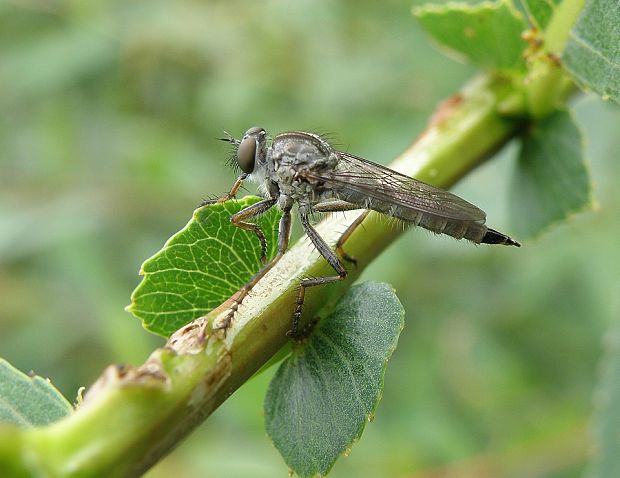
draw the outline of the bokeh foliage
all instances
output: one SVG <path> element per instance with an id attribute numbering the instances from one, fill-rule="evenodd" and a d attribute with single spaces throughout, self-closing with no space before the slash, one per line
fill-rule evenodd
<path id="1" fill-rule="evenodd" d="M 449 61 L 432 48 L 410 15 L 410 1 L 357 2 L 354 9 L 345 1 L 259 2 L 30 1 L 1 3 L 0 58 L 0 250 L 0 354 L 19 368 L 50 377 L 70 399 L 109 362 L 140 362 L 157 342 L 122 310 L 138 280 L 137 266 L 187 221 L 200 198 L 227 191 L 234 174 L 225 167 L 226 148 L 214 139 L 225 129 L 237 135 L 255 123 L 272 131 L 299 128 L 336 132 L 344 148 L 382 163 L 392 159 L 421 131 L 437 101 L 458 89 L 473 69 Z M 620 113 L 590 96 L 575 100 L 576 118 L 585 127 L 599 211 L 582 215 L 531 243 L 519 254 L 471 246 L 411 231 L 364 273 L 365 278 L 393 283 L 409 317 L 387 375 L 383 404 L 349 459 L 338 462 L 331 476 L 427 476 L 443 466 L 453 475 L 500 476 L 529 471 L 533 476 L 578 477 L 585 459 L 587 423 L 602 333 L 619 311 L 620 280 L 617 273 L 620 204 L 617 193 Z M 261 412 L 269 371 L 245 385 L 189 442 L 149 473 L 149 477 L 218 475 L 237 476 L 272 476 L 283 473 L 281 460 L 265 436 Z M 479 168 L 456 191 L 487 210 L 490 224 L 499 229 L 506 224 L 507 192 L 517 152 L 510 150 L 492 164 Z"/>

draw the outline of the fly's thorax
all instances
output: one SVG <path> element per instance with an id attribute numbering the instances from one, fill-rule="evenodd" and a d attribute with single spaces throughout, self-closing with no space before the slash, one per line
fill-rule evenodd
<path id="1" fill-rule="evenodd" d="M 267 153 L 268 162 L 273 169 L 272 178 L 278 185 L 281 193 L 297 200 L 307 200 L 314 203 L 314 198 L 320 195 L 321 184 L 308 177 L 312 175 L 304 174 L 309 171 L 335 167 L 337 156 L 328 143 L 317 136 L 309 133 L 296 132 L 278 134 L 274 140 Z"/>
<path id="2" fill-rule="evenodd" d="M 285 164 L 278 167 L 272 179 L 277 185 L 280 195 L 284 195 L 298 201 L 311 201 L 316 196 L 319 186 L 315 181 L 307 179 L 299 173 L 299 169 L 294 167 L 289 164 Z"/>
<path id="3" fill-rule="evenodd" d="M 281 133 L 275 137 L 268 154 L 276 167 L 288 165 L 300 170 L 305 168 L 320 167 L 327 164 L 334 155 L 334 151 L 329 144 L 318 136 L 310 133 L 300 132 Z"/>

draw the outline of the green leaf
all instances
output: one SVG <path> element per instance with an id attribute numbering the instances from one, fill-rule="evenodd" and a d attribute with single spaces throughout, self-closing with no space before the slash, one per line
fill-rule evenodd
<path id="1" fill-rule="evenodd" d="M 180 231 L 169 239 L 161 250 L 144 262 L 140 272 L 145 277 L 133 293 L 127 310 L 142 321 L 146 329 L 166 337 L 187 323 L 204 315 L 230 297 L 260 269 L 260 242 L 254 233 L 230 225 L 230 216 L 261 199 L 256 197 L 246 197 L 241 200 L 209 205 L 197 209 L 188 224 Z M 278 224 L 280 215 L 278 208 L 273 208 L 255 222 L 263 229 L 267 240 L 269 258 L 273 257 L 277 249 Z"/>
<path id="2" fill-rule="evenodd" d="M 567 70 L 582 87 L 593 90 L 605 99 L 610 98 L 620 104 L 620 8 L 617 0 L 592 0 L 587 2 L 576 24 L 570 33 L 568 42 L 562 56 L 562 60 Z"/>
<path id="3" fill-rule="evenodd" d="M 620 441 L 617 436 L 620 429 L 620 323 L 616 323 L 612 328 L 605 342 L 605 353 L 603 361 L 601 383 L 595 396 L 595 413 L 593 425 L 593 438 L 594 452 L 588 475 L 589 478 L 604 478 L 620 476 Z"/>
<path id="4" fill-rule="evenodd" d="M 463 3 L 449 3 L 444 5 L 428 4 L 414 9 L 414 13 L 423 27 L 438 43 L 465 60 L 485 68 L 494 69 L 517 70 L 525 68 L 525 63 L 522 55 L 527 44 L 521 37 L 521 33 L 528 28 L 522 16 L 508 0 L 500 0 L 496 2 L 485 2 L 474 5 Z"/>
<path id="5" fill-rule="evenodd" d="M 5 359 L 0 359 L 0 422 L 9 422 L 21 427 L 42 426 L 53 422 L 72 412 L 72 406 L 52 384 L 47 380 L 37 376 L 31 377 L 13 367 Z"/>
<path id="6" fill-rule="evenodd" d="M 539 122 L 532 124 L 528 134 L 524 137 L 510 191 L 510 201 L 513 224 L 517 237 L 526 238 L 534 236 L 553 223 L 564 219 L 576 212 L 591 206 L 591 187 L 588 170 L 583 157 L 583 141 L 581 132 L 568 111 L 560 110 Z"/>
<path id="7" fill-rule="evenodd" d="M 534 22 L 537 27 L 542 30 L 545 29 L 554 13 L 555 9 L 560 2 L 560 0 L 523 0 L 522 4 L 525 8 L 530 20 Z"/>
<path id="8" fill-rule="evenodd" d="M 367 282 L 353 287 L 342 298 L 331 315 L 320 322 L 307 341 L 294 349 L 292 355 L 283 362 L 271 383 L 265 401 L 266 423 L 267 432 L 289 467 L 302 477 L 313 476 L 318 473 L 325 476 L 339 456 L 348 450 L 354 440 L 360 437 L 367 421 L 371 420 L 382 393 L 384 372 L 403 326 L 404 311 L 391 286 L 381 283 Z"/>

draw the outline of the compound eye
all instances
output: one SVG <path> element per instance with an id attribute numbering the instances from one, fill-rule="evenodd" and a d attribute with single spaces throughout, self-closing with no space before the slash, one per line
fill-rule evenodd
<path id="1" fill-rule="evenodd" d="M 254 171 L 255 162 L 256 148 L 257 146 L 255 138 L 251 136 L 248 137 L 246 136 L 239 145 L 237 152 L 237 157 L 238 163 L 241 169 L 245 173 L 250 174 Z"/>
<path id="2" fill-rule="evenodd" d="M 265 132 L 264 128 L 255 126 L 246 131 L 245 135 L 243 136 L 247 136 L 256 135 L 256 136 L 265 134 Z"/>

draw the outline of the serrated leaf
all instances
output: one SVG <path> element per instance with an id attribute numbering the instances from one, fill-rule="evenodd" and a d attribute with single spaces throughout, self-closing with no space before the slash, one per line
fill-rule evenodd
<path id="1" fill-rule="evenodd" d="M 561 58 L 566 69 L 581 86 L 594 91 L 605 99 L 610 98 L 620 104 L 620 7 L 617 0 L 592 0 L 587 2 L 576 24 L 570 32 L 569 39 Z"/>
<path id="2" fill-rule="evenodd" d="M 523 140 L 510 192 L 511 214 L 516 237 L 527 238 L 534 236 L 553 223 L 565 219 L 575 212 L 582 210 L 591 205 L 591 188 L 588 169 L 583 159 L 583 141 L 581 133 L 571 114 L 562 109 L 537 123 L 533 124 Z"/>
<path id="3" fill-rule="evenodd" d="M 362 433 L 366 423 L 372 415 L 382 394 L 384 374 L 387 362 L 395 348 L 403 323 L 404 310 L 389 284 L 368 282 L 352 287 L 339 302 L 331 315 L 320 322 L 307 341 L 293 350 L 291 356 L 284 361 L 270 384 L 265 400 L 266 426 L 269 435 L 289 467 L 302 477 L 310 477 L 318 473 L 325 476 L 339 456 L 345 452 Z"/>
<path id="4" fill-rule="evenodd" d="M 246 197 L 239 200 L 205 206 L 196 210 L 192 218 L 184 228 L 169 239 L 161 250 L 143 263 L 141 270 L 144 278 L 133 293 L 127 310 L 142 321 L 146 329 L 166 337 L 187 323 L 204 315 L 230 297 L 260 269 L 260 242 L 254 233 L 230 225 L 230 216 L 261 199 L 256 197 Z M 280 212 L 274 207 L 255 222 L 264 230 L 268 246 L 268 258 L 274 257 L 277 247 L 278 224 Z"/>
<path id="5" fill-rule="evenodd" d="M 620 441 L 617 434 L 620 429 L 620 324 L 616 323 L 605 341 L 605 354 L 603 360 L 601 383 L 595 394 L 595 413 L 593 427 L 593 440 L 594 450 L 593 457 L 587 477 L 592 478 L 604 478 L 620 476 Z"/>
<path id="6" fill-rule="evenodd" d="M 12 366 L 5 359 L 0 359 L 0 422 L 9 422 L 21 427 L 42 426 L 53 422 L 72 412 L 72 406 L 49 381 L 38 376 L 30 377 Z"/>
<path id="7" fill-rule="evenodd" d="M 523 52 L 527 45 L 521 37 L 521 33 L 528 28 L 522 16 L 508 0 L 500 0 L 496 2 L 485 2 L 474 5 L 463 3 L 450 3 L 442 5 L 428 4 L 414 9 L 413 13 L 423 27 L 438 43 L 465 60 L 484 68 L 493 69 L 516 70 L 525 68 Z"/>
<path id="8" fill-rule="evenodd" d="M 539 29 L 544 30 L 548 24 L 553 14 L 556 7 L 560 2 L 560 0 L 522 0 L 529 17 Z"/>

